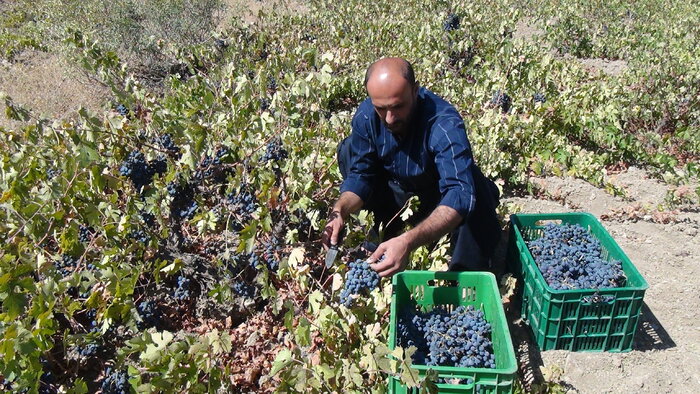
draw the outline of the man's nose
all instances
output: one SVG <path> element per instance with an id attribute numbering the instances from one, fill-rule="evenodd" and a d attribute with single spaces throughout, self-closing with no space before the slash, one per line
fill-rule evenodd
<path id="1" fill-rule="evenodd" d="M 391 124 L 393 124 L 396 119 L 395 115 L 391 112 L 393 111 L 387 111 L 386 116 L 386 120 L 385 118 L 386 123 Z"/>

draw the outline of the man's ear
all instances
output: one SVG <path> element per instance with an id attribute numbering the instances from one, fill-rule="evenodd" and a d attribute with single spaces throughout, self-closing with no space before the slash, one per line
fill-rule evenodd
<path id="1" fill-rule="evenodd" d="M 417 81 L 416 82 L 413 87 L 413 91 L 412 93 L 415 98 L 417 96 L 418 88 L 419 90 L 419 85 Z"/>

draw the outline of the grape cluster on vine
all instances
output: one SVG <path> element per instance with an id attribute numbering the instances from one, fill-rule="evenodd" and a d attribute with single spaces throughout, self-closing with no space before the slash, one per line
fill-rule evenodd
<path id="1" fill-rule="evenodd" d="M 117 113 L 118 113 L 123 116 L 127 116 L 128 115 L 130 111 L 129 110 L 125 105 L 120 103 L 120 104 L 117 105 L 115 109 L 116 109 Z"/>
<path id="2" fill-rule="evenodd" d="M 77 298 L 85 299 L 89 298 L 91 292 L 91 288 L 92 287 L 88 286 L 85 291 L 81 292 L 80 288 L 83 282 L 89 282 L 89 279 L 85 277 L 82 277 L 79 285 L 75 286 L 68 287 L 67 293 L 70 297 Z M 89 264 L 88 263 L 88 268 L 95 265 Z"/>
<path id="3" fill-rule="evenodd" d="M 281 249 L 281 246 L 276 238 L 272 238 L 263 242 L 263 248 L 262 257 L 264 263 L 270 271 L 276 271 L 279 266 L 279 260 L 278 255 Z"/>
<path id="4" fill-rule="evenodd" d="M 176 289 L 174 293 L 174 297 L 179 300 L 189 299 L 191 296 L 190 288 L 191 284 L 191 280 L 183 275 L 179 275 L 177 278 L 177 285 Z"/>
<path id="5" fill-rule="evenodd" d="M 277 162 L 288 157 L 288 152 L 284 148 L 280 140 L 276 139 L 269 142 L 266 146 L 266 150 L 261 159 L 261 161 L 265 163 L 270 161 Z"/>
<path id="6" fill-rule="evenodd" d="M 77 269 L 77 264 L 78 260 L 74 257 L 68 254 L 62 254 L 60 260 L 54 261 L 54 266 L 59 273 L 64 277 L 71 275 L 71 273 Z"/>
<path id="7" fill-rule="evenodd" d="M 49 360 L 42 357 L 41 356 L 40 361 L 42 368 L 42 374 L 40 378 L 39 394 L 50 394 L 56 393 L 57 390 L 52 386 L 55 382 L 55 377 L 52 371 L 52 365 Z"/>
<path id="8" fill-rule="evenodd" d="M 459 29 L 460 25 L 460 19 L 458 15 L 453 13 L 450 13 L 447 17 L 445 21 L 443 23 L 443 30 L 446 31 L 451 31 Z"/>
<path id="9" fill-rule="evenodd" d="M 140 329 L 154 327 L 159 327 L 161 319 L 160 318 L 161 313 L 155 301 L 151 299 L 140 302 L 136 308 L 141 320 L 137 325 L 138 325 Z"/>
<path id="10" fill-rule="evenodd" d="M 47 170 L 47 179 L 50 180 L 51 180 L 59 176 L 62 172 L 60 169 L 57 169 L 52 167 Z"/>
<path id="11" fill-rule="evenodd" d="M 85 311 L 84 315 L 87 320 L 88 326 L 89 326 L 89 330 L 90 332 L 94 332 L 99 331 L 99 325 L 97 319 L 97 310 L 94 308 L 90 308 Z"/>
<path id="12" fill-rule="evenodd" d="M 98 356 L 101 352 L 101 346 L 97 344 L 92 343 L 82 346 L 76 346 L 75 349 L 76 352 L 81 359 L 86 359 Z"/>
<path id="13" fill-rule="evenodd" d="M 537 265 L 548 285 L 555 290 L 611 288 L 618 287 L 624 283 L 625 277 L 620 260 L 605 260 L 602 256 L 603 249 L 599 241 L 584 228 L 578 224 L 566 224 L 558 225 L 550 223 L 545 226 L 541 237 L 527 243 L 529 249 L 534 258 Z"/>
<path id="14" fill-rule="evenodd" d="M 490 103 L 492 107 L 500 108 L 503 113 L 507 113 L 511 108 L 512 100 L 510 96 L 500 90 L 498 90 L 493 93 Z"/>
<path id="15" fill-rule="evenodd" d="M 79 225 L 79 241 L 83 243 L 85 243 L 89 242 L 94 234 L 94 229 L 91 227 L 83 225 Z"/>
<path id="16" fill-rule="evenodd" d="M 413 357 L 414 363 L 432 366 L 451 366 L 467 368 L 496 368 L 496 362 L 491 339 L 492 327 L 486 320 L 482 311 L 470 305 L 452 309 L 445 306 L 436 306 L 429 312 L 423 313 L 407 310 L 402 313 L 397 322 L 397 345 L 402 347 L 415 346 L 417 350 Z"/>
<path id="17" fill-rule="evenodd" d="M 233 284 L 231 288 L 232 292 L 237 295 L 244 298 L 254 298 L 256 293 L 256 288 L 252 285 L 246 282 L 241 280 L 236 280 Z"/>
<path id="18" fill-rule="evenodd" d="M 154 175 L 162 174 L 167 171 L 167 162 L 165 158 L 161 156 L 149 162 L 146 159 L 144 154 L 137 150 L 133 150 L 128 156 L 126 160 L 122 162 L 119 171 L 120 175 L 124 176 L 131 180 L 135 187 L 140 190 L 143 187 L 150 184 Z"/>
<path id="19" fill-rule="evenodd" d="M 114 370 L 110 367 L 108 367 L 105 372 L 105 377 L 102 383 L 101 388 L 103 394 L 130 394 L 131 385 L 128 381 L 128 372 L 119 370 Z"/>
<path id="20" fill-rule="evenodd" d="M 154 227 L 156 223 L 156 219 L 154 215 L 150 213 L 146 212 L 140 212 L 139 215 L 141 220 L 144 224 L 150 228 Z"/>
<path id="21" fill-rule="evenodd" d="M 278 86 L 277 85 L 277 79 L 273 77 L 268 77 L 267 88 L 268 90 L 272 91 L 276 91 Z"/>
<path id="22" fill-rule="evenodd" d="M 144 230 L 138 229 L 134 229 L 136 230 L 131 230 L 128 235 L 128 239 L 129 238 L 139 243 L 144 245 L 148 243 L 150 239 L 150 237 Z"/>
<path id="23" fill-rule="evenodd" d="M 178 160 L 181 156 L 181 152 L 180 148 L 174 142 L 171 135 L 166 133 L 167 134 L 162 134 L 158 136 L 154 139 L 155 144 L 166 151 L 168 155 Z"/>
<path id="24" fill-rule="evenodd" d="M 197 168 L 193 176 L 197 181 L 201 181 L 205 179 L 211 179 L 216 182 L 223 182 L 230 171 L 223 167 L 223 159 L 231 153 L 231 151 L 227 146 L 222 146 L 216 150 L 213 156 L 204 155 Z"/>
<path id="25" fill-rule="evenodd" d="M 194 199 L 195 195 L 194 188 L 190 183 L 182 185 L 176 181 L 171 181 L 166 187 L 168 194 L 173 197 L 170 206 L 170 215 L 174 220 L 191 219 L 195 214 L 199 207 L 198 202 Z"/>
<path id="26" fill-rule="evenodd" d="M 295 212 L 294 217 L 290 223 L 293 227 L 297 229 L 299 235 L 301 240 L 306 240 L 311 236 L 313 229 L 311 220 L 307 216 L 303 210 L 299 209 Z"/>
<path id="27" fill-rule="evenodd" d="M 250 185 L 244 183 L 240 187 L 238 191 L 229 193 L 226 197 L 226 202 L 230 207 L 231 212 L 239 219 L 233 224 L 242 228 L 242 225 L 252 219 L 252 215 L 258 208 L 258 201 L 256 196 L 250 191 L 251 189 Z"/>
<path id="28" fill-rule="evenodd" d="M 544 94 L 538 92 L 533 95 L 533 101 L 536 103 L 544 103 L 546 102 L 546 98 Z"/>
<path id="29" fill-rule="evenodd" d="M 379 286 L 380 278 L 376 271 L 372 270 L 366 260 L 358 259 L 349 263 L 349 270 L 346 274 L 344 287 L 340 295 L 340 302 L 347 307 L 352 306 L 353 300 L 353 295 L 365 294 Z"/>

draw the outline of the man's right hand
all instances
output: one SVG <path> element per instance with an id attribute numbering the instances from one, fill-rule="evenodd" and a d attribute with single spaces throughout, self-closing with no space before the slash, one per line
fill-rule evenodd
<path id="1" fill-rule="evenodd" d="M 344 226 L 344 221 L 339 211 L 333 210 L 330 215 L 326 226 L 323 232 L 322 237 L 322 242 L 325 249 L 329 248 L 333 245 L 337 245 L 339 241 L 340 233 Z"/>
<path id="2" fill-rule="evenodd" d="M 322 244 L 327 249 L 333 245 L 337 245 L 340 240 L 341 236 L 340 234 L 344 227 L 344 218 L 357 211 L 362 207 L 363 202 L 354 192 L 346 191 L 341 194 L 338 200 L 333 206 L 333 208 L 329 216 L 327 224 L 322 235 Z"/>

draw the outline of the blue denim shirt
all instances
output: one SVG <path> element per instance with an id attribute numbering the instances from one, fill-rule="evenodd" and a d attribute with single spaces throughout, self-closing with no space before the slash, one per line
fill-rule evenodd
<path id="1" fill-rule="evenodd" d="M 352 133 L 350 137 L 350 149 L 352 153 L 352 161 L 349 172 L 339 191 L 352 191 L 366 202 L 369 197 L 374 178 L 382 168 L 403 189 L 421 196 L 434 196 L 438 204 L 454 208 L 465 219 L 473 212 L 475 204 L 474 181 L 472 176 L 473 158 L 463 120 L 455 108 L 446 101 L 423 87 L 418 90 L 418 104 L 412 120 L 411 129 L 401 138 L 395 137 L 382 123 L 369 98 L 362 102 L 352 120 Z"/>

